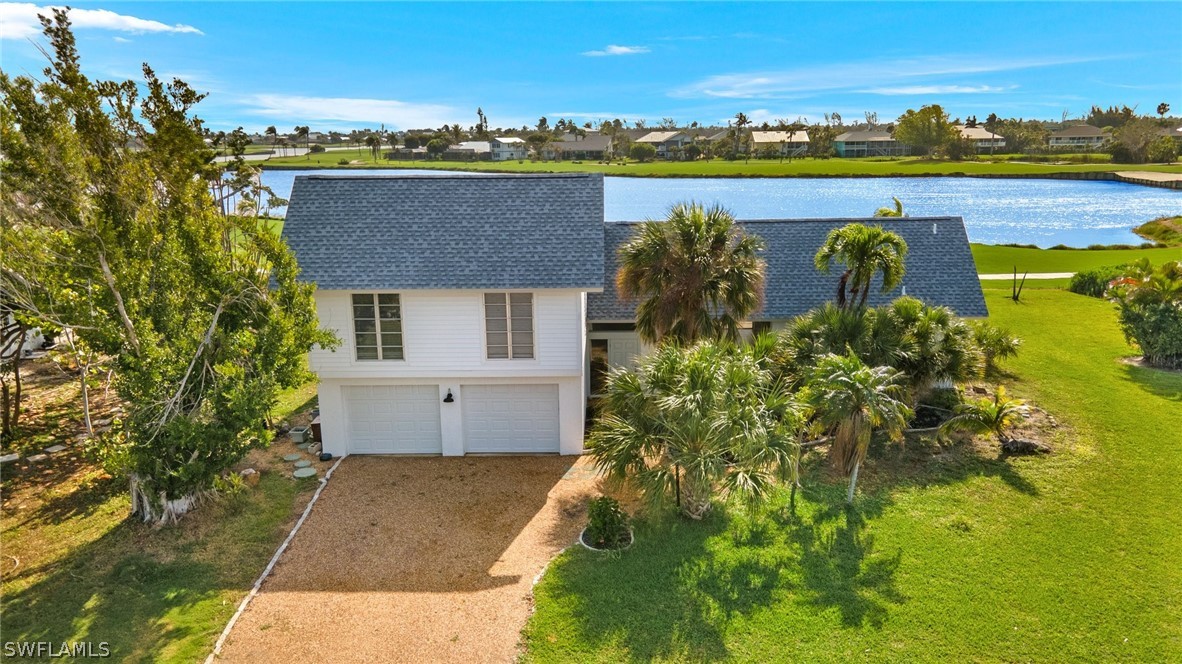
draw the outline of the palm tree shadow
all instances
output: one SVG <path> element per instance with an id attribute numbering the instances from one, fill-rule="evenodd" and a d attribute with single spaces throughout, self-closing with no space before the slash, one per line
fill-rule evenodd
<path id="1" fill-rule="evenodd" d="M 1155 395 L 1171 401 L 1182 402 L 1182 371 L 1155 368 L 1146 366 L 1132 365 L 1125 363 L 1122 367 L 1125 379 L 1136 384 L 1142 389 Z"/>
<path id="2" fill-rule="evenodd" d="M 868 517 L 881 511 L 882 501 L 868 501 L 860 510 L 839 504 L 831 506 L 790 528 L 791 539 L 800 552 L 798 563 L 801 575 L 801 602 L 818 609 L 838 609 L 844 626 L 861 627 L 867 624 L 877 629 L 885 623 L 892 605 L 903 604 L 908 598 L 897 587 L 896 575 L 902 561 L 902 549 L 887 554 L 876 551 L 874 536 L 868 532 Z"/>

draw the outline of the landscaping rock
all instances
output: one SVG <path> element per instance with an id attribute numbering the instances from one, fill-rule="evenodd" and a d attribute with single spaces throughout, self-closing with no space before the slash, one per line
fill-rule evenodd
<path id="1" fill-rule="evenodd" d="M 1051 449 L 1044 444 L 1034 441 L 1019 439 L 1009 439 L 1002 443 L 1002 451 L 1006 454 L 1015 455 L 1038 454 L 1043 454 L 1050 453 Z"/>
<path id="2" fill-rule="evenodd" d="M 303 455 L 299 453 L 293 453 L 289 454 L 283 455 L 283 459 L 288 462 L 297 461 L 303 458 Z"/>
<path id="3" fill-rule="evenodd" d="M 259 472 L 252 468 L 248 468 L 243 470 L 239 473 L 242 477 L 246 484 L 253 487 L 258 485 L 261 476 Z"/>
<path id="4" fill-rule="evenodd" d="M 314 469 L 309 467 L 305 467 L 296 469 L 293 473 L 293 477 L 298 478 L 302 478 L 313 477 L 317 475 L 317 471 Z"/>

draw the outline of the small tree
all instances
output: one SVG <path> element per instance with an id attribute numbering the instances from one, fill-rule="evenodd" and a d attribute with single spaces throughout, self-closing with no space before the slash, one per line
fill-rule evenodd
<path id="1" fill-rule="evenodd" d="M 852 354 L 843 356 L 829 355 L 823 358 L 814 371 L 805 392 L 807 403 L 813 408 L 818 420 L 831 434 L 830 456 L 836 468 L 850 478 L 846 502 L 853 502 L 859 470 L 868 450 L 873 432 L 877 429 L 894 439 L 900 438 L 912 411 L 901 399 L 906 390 L 902 374 L 888 367 L 869 367 Z"/>
<path id="2" fill-rule="evenodd" d="M 646 359 L 636 370 L 615 370 L 608 375 L 602 413 L 589 438 L 588 451 L 600 472 L 617 481 L 633 481 L 651 503 L 675 502 L 683 515 L 699 520 L 709 512 L 716 496 L 738 495 L 753 504 L 767 497 L 776 481 L 795 481 L 796 461 L 800 449 L 797 438 L 803 411 L 788 391 L 775 382 L 752 353 L 732 346 L 704 342 L 688 349 L 668 344 Z"/>
<path id="3" fill-rule="evenodd" d="M 634 143 L 629 147 L 628 154 L 630 158 L 639 162 L 643 163 L 651 161 L 655 159 L 657 155 L 657 149 L 650 143 Z"/>
<path id="4" fill-rule="evenodd" d="M 984 320 L 977 320 L 970 323 L 973 333 L 974 341 L 981 352 L 985 368 L 989 373 L 997 370 L 996 360 L 1016 356 L 1021 346 L 1021 340 L 1005 329 Z"/>
<path id="5" fill-rule="evenodd" d="M 427 154 L 436 159 L 441 158 L 442 156 L 447 150 L 449 146 L 449 142 L 442 138 L 433 138 L 426 143 Z"/>
<path id="6" fill-rule="evenodd" d="M 1177 261 L 1164 263 L 1155 269 L 1147 259 L 1140 259 L 1129 267 L 1124 276 L 1111 287 L 1109 292 L 1118 304 L 1121 328 L 1128 340 L 1138 344 L 1147 364 L 1169 368 L 1182 368 L 1182 262 Z"/>

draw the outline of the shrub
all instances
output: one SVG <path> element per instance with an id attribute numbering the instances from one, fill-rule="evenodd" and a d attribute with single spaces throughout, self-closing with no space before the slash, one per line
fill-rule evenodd
<path id="1" fill-rule="evenodd" d="M 970 322 L 973 333 L 973 339 L 981 353 L 986 370 L 996 370 L 996 360 L 1011 357 L 1017 354 L 1022 341 L 1005 329 L 982 320 Z"/>
<path id="2" fill-rule="evenodd" d="M 315 144 L 310 146 L 309 151 L 311 153 L 322 153 L 326 151 L 326 149 L 323 145 Z"/>
<path id="3" fill-rule="evenodd" d="M 345 158 L 342 158 L 338 160 L 337 164 L 340 165 L 348 165 L 349 161 Z"/>
<path id="4" fill-rule="evenodd" d="M 1147 148 L 1147 161 L 1153 163 L 1171 163 L 1177 160 L 1178 154 L 1178 144 L 1173 138 L 1166 136 L 1161 136 L 1149 144 Z"/>
<path id="5" fill-rule="evenodd" d="M 588 545 L 601 549 L 614 549 L 623 547 L 630 543 L 631 535 L 628 516 L 621 508 L 617 500 L 606 496 L 601 496 L 591 499 L 588 503 L 588 523 L 584 536 L 584 540 Z"/>
<path id="6" fill-rule="evenodd" d="M 1069 280 L 1068 290 L 1074 293 L 1099 298 L 1104 297 L 1110 283 L 1125 274 L 1126 266 L 1106 266 L 1078 272 Z"/>
<path id="7" fill-rule="evenodd" d="M 642 163 L 653 160 L 657 156 L 657 151 L 655 147 L 646 143 L 634 143 L 629 149 L 628 155 L 633 159 Z"/>
<path id="8" fill-rule="evenodd" d="M 1126 273 L 1110 291 L 1118 303 L 1121 328 L 1127 339 L 1140 347 L 1146 362 L 1152 365 L 1170 368 L 1182 368 L 1182 261 L 1166 262 L 1154 270 L 1147 259 L 1141 259 L 1129 267 Z"/>

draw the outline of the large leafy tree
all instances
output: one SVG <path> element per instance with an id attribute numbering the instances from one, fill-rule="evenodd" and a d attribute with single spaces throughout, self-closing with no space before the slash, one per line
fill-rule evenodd
<path id="1" fill-rule="evenodd" d="M 813 373 L 805 393 L 807 402 L 814 410 L 817 419 L 831 434 L 830 455 L 835 467 L 850 478 L 846 502 L 853 502 L 860 465 L 865 458 L 874 432 L 879 431 L 893 438 L 900 437 L 912 412 L 902 399 L 906 389 L 902 374 L 888 366 L 869 367 L 852 353 L 844 356 L 829 355 L 821 359 Z"/>
<path id="2" fill-rule="evenodd" d="M 115 357 L 116 389 L 128 408 L 125 420 L 108 442 L 125 451 L 134 512 L 146 520 L 163 522 L 175 519 L 211 489 L 217 477 L 269 436 L 264 423 L 280 389 L 297 385 L 308 378 L 303 355 L 315 344 L 333 345 L 333 336 L 317 327 L 311 286 L 296 282 L 298 269 L 291 251 L 259 220 L 222 214 L 207 187 L 213 154 L 202 144 L 202 124 L 191 112 L 202 97 L 180 80 L 165 83 L 145 64 L 143 83 L 92 81 L 83 74 L 66 11 L 54 10 L 52 18 L 42 18 L 51 60 L 41 81 L 0 74 L 0 146 L 7 160 L 0 241 L 6 249 L 0 287 L 29 301 L 28 311 L 38 311 L 51 299 L 83 304 L 88 316 L 66 321 L 93 349 Z"/>
<path id="3" fill-rule="evenodd" d="M 956 128 L 950 121 L 948 115 L 940 105 L 922 106 L 918 111 L 909 109 L 898 119 L 893 134 L 894 138 L 923 154 L 951 143 L 959 139 L 959 134 Z"/>
<path id="4" fill-rule="evenodd" d="M 757 255 L 763 247 L 762 239 L 746 234 L 737 227 L 730 212 L 720 206 L 706 207 L 697 203 L 682 203 L 672 207 L 665 221 L 648 221 L 638 227 L 633 238 L 620 248 L 617 286 L 622 298 L 641 298 L 637 311 L 637 330 L 643 339 L 655 343 L 667 339 L 688 343 L 704 338 L 738 339 L 738 324 L 757 309 L 762 300 L 765 264 Z"/>
<path id="5" fill-rule="evenodd" d="M 715 495 L 737 495 L 754 502 L 766 497 L 777 481 L 795 481 L 799 448 L 798 434 L 802 420 L 802 408 L 781 383 L 773 380 L 760 354 L 767 350 L 766 344 L 743 348 L 712 342 L 704 342 L 689 348 L 668 344 L 643 361 L 636 370 L 615 369 L 608 377 L 601 416 L 589 437 L 588 450 L 598 468 L 613 479 L 634 481 L 651 502 L 675 501 L 684 515 L 697 519 L 709 512 Z"/>
<path id="6" fill-rule="evenodd" d="M 882 292 L 888 292 L 901 284 L 905 271 L 905 260 L 908 248 L 902 237 L 879 226 L 867 226 L 863 224 L 850 224 L 831 231 L 815 256 L 815 267 L 826 275 L 835 261 L 846 266 L 837 286 L 837 301 L 839 306 L 844 307 L 857 300 L 859 306 L 865 306 L 874 276 L 882 273 Z"/>

